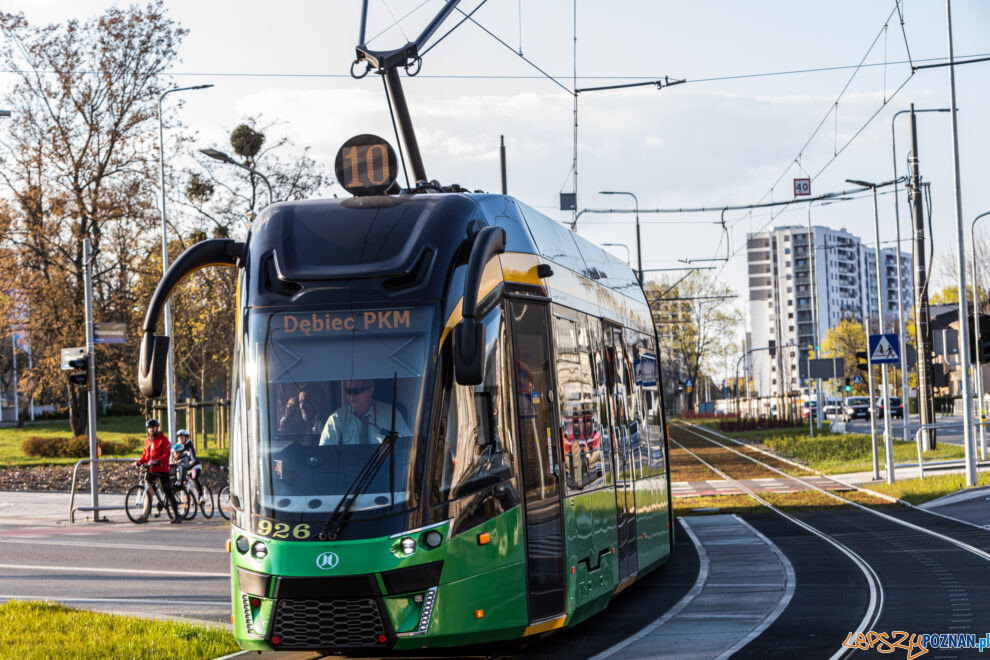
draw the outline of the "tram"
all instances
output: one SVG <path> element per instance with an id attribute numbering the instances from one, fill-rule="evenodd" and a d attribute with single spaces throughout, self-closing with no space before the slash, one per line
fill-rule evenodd
<path id="1" fill-rule="evenodd" d="M 245 650 L 382 651 L 472 644 L 539 634 L 577 624 L 604 608 L 618 592 L 668 560 L 673 542 L 667 439 L 654 324 L 641 286 L 628 265 L 509 195 L 476 193 L 433 185 L 399 191 L 395 154 L 384 139 L 360 135 L 343 146 L 337 160 L 338 179 L 354 198 L 275 203 L 259 214 L 246 241 L 205 240 L 187 249 L 169 268 L 148 305 L 137 380 L 145 397 L 161 396 L 169 337 L 155 334 L 165 302 L 184 277 L 204 266 L 225 265 L 240 270 L 230 418 L 231 566 L 234 634 Z"/>

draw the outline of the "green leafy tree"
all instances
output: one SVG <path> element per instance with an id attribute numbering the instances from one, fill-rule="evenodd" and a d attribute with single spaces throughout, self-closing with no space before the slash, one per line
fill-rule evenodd
<path id="1" fill-rule="evenodd" d="M 16 79 L 2 100 L 12 111 L 8 139 L 3 143 L 0 182 L 11 202 L 0 208 L 3 247 L 15 255 L 17 278 L 14 284 L 23 312 L 19 330 L 30 338 L 35 366 L 24 395 L 36 394 L 51 400 L 68 398 L 73 433 L 85 431 L 85 408 L 80 390 L 68 387 L 60 367 L 60 348 L 84 345 L 82 239 L 89 238 L 92 244 L 96 321 L 121 321 L 134 329 L 138 304 L 134 292 L 150 229 L 154 226 L 157 169 L 156 120 L 157 99 L 165 83 L 162 73 L 173 66 L 185 31 L 167 17 L 163 1 L 154 1 L 142 7 L 111 8 L 91 20 L 33 27 L 22 14 L 0 13 L 0 62 Z M 136 341 L 123 346 L 99 348 L 100 385 L 114 397 L 132 397 Z"/>
<path id="2" fill-rule="evenodd" d="M 673 401 L 676 395 L 673 388 L 680 378 L 693 380 L 695 388 L 687 394 L 687 408 L 693 409 L 697 393 L 704 378 L 709 378 L 726 363 L 726 355 L 736 350 L 736 339 L 742 326 L 742 313 L 726 303 L 735 294 L 730 288 L 718 282 L 708 272 L 696 271 L 680 281 L 674 281 L 670 278 L 648 283 L 644 288 L 658 329 L 660 359 L 664 375 L 665 394 L 668 401 Z"/>

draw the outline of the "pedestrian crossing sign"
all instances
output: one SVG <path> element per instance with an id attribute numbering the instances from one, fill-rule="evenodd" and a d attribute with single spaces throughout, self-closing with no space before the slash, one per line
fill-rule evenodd
<path id="1" fill-rule="evenodd" d="M 869 360 L 871 364 L 895 364 L 900 362 L 900 348 L 899 335 L 895 333 L 887 334 L 873 334 L 869 335 Z"/>

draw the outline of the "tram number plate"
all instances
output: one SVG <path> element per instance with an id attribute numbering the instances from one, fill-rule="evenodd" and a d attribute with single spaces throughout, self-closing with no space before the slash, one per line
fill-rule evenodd
<path id="1" fill-rule="evenodd" d="M 311 523 L 290 523 L 271 520 L 266 518 L 256 517 L 252 517 L 253 522 L 252 531 L 259 536 L 277 540 L 308 540 L 316 534 Z"/>

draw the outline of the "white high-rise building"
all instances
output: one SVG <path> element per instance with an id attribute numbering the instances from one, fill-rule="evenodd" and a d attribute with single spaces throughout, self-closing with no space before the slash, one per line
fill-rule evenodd
<path id="1" fill-rule="evenodd" d="M 820 226 L 811 227 L 810 240 L 808 226 L 786 226 L 748 236 L 749 308 L 751 346 L 755 349 L 748 360 L 755 393 L 763 396 L 798 391 L 802 385 L 803 369 L 799 364 L 799 354 L 806 354 L 825 336 L 828 329 L 847 319 L 862 322 L 864 317 L 870 320 L 868 332 L 879 332 L 875 250 L 844 229 L 838 230 Z M 905 316 L 909 314 L 913 302 L 911 253 L 902 252 L 900 278 L 897 274 L 895 248 L 881 250 L 883 299 L 886 332 L 895 331 L 897 320 L 897 287 L 901 286 Z M 770 351 L 759 349 L 772 346 L 776 348 L 773 358 Z"/>

